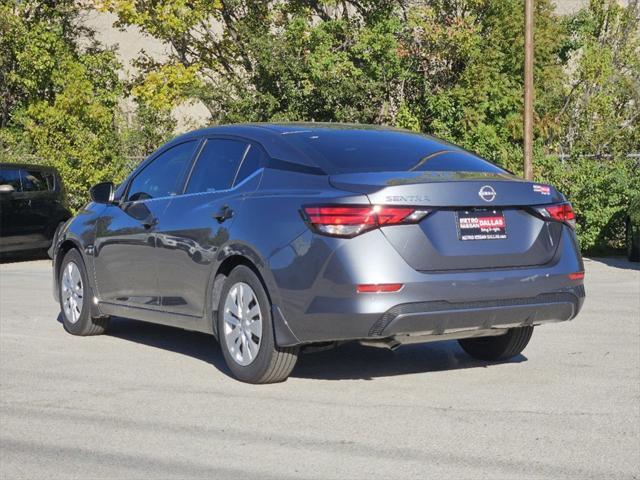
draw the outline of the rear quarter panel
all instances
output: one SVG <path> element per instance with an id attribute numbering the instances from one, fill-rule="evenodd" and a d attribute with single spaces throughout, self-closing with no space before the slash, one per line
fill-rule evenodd
<path id="1" fill-rule="evenodd" d="M 95 290 L 95 278 L 94 261 L 92 249 L 95 241 L 95 236 L 96 224 L 101 212 L 105 209 L 105 206 L 93 203 L 89 203 L 84 207 L 71 219 L 62 227 L 54 239 L 53 252 L 53 281 L 54 297 L 58 302 L 58 287 L 59 269 L 65 253 L 70 245 L 77 249 L 83 258 L 92 290 Z"/>
<path id="2" fill-rule="evenodd" d="M 337 240 L 325 237 L 311 250 L 311 243 L 314 237 L 301 215 L 303 205 L 329 203 L 336 201 L 359 204 L 369 204 L 366 196 L 337 190 L 330 185 L 326 176 L 265 169 L 259 189 L 246 197 L 241 214 L 233 224 L 231 240 L 226 248 L 228 256 L 236 252 L 250 259 L 258 268 L 268 289 L 273 304 L 281 308 L 285 316 L 299 310 L 301 304 L 305 303 L 306 292 L 311 290 L 332 251 L 332 247 L 325 244 L 325 240 L 330 244 Z"/>

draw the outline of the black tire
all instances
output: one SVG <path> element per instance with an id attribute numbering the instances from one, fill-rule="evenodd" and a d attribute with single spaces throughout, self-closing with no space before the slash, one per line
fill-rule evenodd
<path id="1" fill-rule="evenodd" d="M 510 328 L 505 335 L 463 339 L 458 341 L 463 350 L 471 356 L 479 360 L 496 361 L 506 360 L 514 357 L 520 354 L 525 348 L 529 342 L 533 332 L 533 327 Z"/>
<path id="2" fill-rule="evenodd" d="M 85 265 L 81 256 L 77 250 L 72 249 L 66 253 L 63 259 L 58 276 L 58 292 L 63 323 L 64 328 L 68 333 L 79 336 L 87 336 L 103 334 L 107 329 L 109 321 L 109 317 L 92 318 L 90 308 L 90 287 L 87 278 Z M 82 306 L 79 312 L 79 316 L 75 322 L 69 318 L 65 310 L 63 286 L 63 274 L 71 262 L 78 268 L 82 284 Z"/>
<path id="3" fill-rule="evenodd" d="M 629 261 L 634 262 L 640 262 L 640 232 L 636 232 L 630 219 L 628 219 L 626 225 L 626 236 L 627 256 Z"/>
<path id="4" fill-rule="evenodd" d="M 296 364 L 299 351 L 299 347 L 279 347 L 275 344 L 273 324 L 271 314 L 271 303 L 262 282 L 250 268 L 241 265 L 232 270 L 226 279 L 222 290 L 217 312 L 217 328 L 220 346 L 226 363 L 234 377 L 241 381 L 254 384 L 278 383 L 286 380 Z M 252 362 L 247 365 L 241 365 L 233 357 L 227 345 L 224 332 L 224 314 L 225 302 L 232 287 L 241 282 L 249 285 L 255 294 L 262 318 L 262 335 L 257 353 Z"/>

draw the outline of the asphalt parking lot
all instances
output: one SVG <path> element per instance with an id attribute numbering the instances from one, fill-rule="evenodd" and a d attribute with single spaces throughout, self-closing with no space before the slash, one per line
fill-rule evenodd
<path id="1" fill-rule="evenodd" d="M 50 263 L 45 260 L 0 264 L 0 479 L 184 478 L 581 478 L 640 478 L 640 270 L 622 259 L 587 259 L 587 302 L 582 314 L 572 322 L 538 328 L 523 356 L 510 363 L 488 364 L 472 360 L 453 342 L 404 347 L 395 352 L 353 345 L 303 356 L 287 383 L 252 387 L 229 378 L 213 337 L 126 320 L 116 320 L 109 335 L 82 339 L 66 334 L 57 319 L 60 312 L 51 295 Z"/>

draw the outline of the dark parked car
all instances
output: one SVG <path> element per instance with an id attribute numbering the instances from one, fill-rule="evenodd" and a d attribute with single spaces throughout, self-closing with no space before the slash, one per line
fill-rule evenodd
<path id="1" fill-rule="evenodd" d="M 366 344 L 394 348 L 400 344 L 456 339 L 471 356 L 485 360 L 504 360 L 520 354 L 528 343 L 535 325 L 574 319 L 584 302 L 583 264 L 576 242 L 573 211 L 565 197 L 550 186 L 522 180 L 473 154 L 432 137 L 396 129 L 336 124 L 250 124 L 198 130 L 176 138 L 149 157 L 116 189 L 108 182 L 93 187 L 92 200 L 61 232 L 56 242 L 54 264 L 55 294 L 62 306 L 64 327 L 74 335 L 90 335 L 105 332 L 109 316 L 115 315 L 215 334 L 230 370 L 240 380 L 257 383 L 283 381 L 292 371 L 301 347 L 359 340 Z"/>
<path id="2" fill-rule="evenodd" d="M 0 165 L 0 216 L 1 220 L 0 237 L 0 253 L 24 251 L 49 248 L 58 227 L 72 216 L 66 205 L 60 177 L 55 168 L 35 165 L 4 163 Z"/>

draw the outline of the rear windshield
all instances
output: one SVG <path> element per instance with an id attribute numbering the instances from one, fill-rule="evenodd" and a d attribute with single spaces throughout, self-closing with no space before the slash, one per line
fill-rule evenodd
<path id="1" fill-rule="evenodd" d="M 377 130 L 354 130 L 315 129 L 307 131 L 300 130 L 282 136 L 301 150 L 309 154 L 319 166 L 328 174 L 392 171 L 429 171 L 506 172 L 495 165 L 472 154 L 427 136 L 408 132 Z"/>

